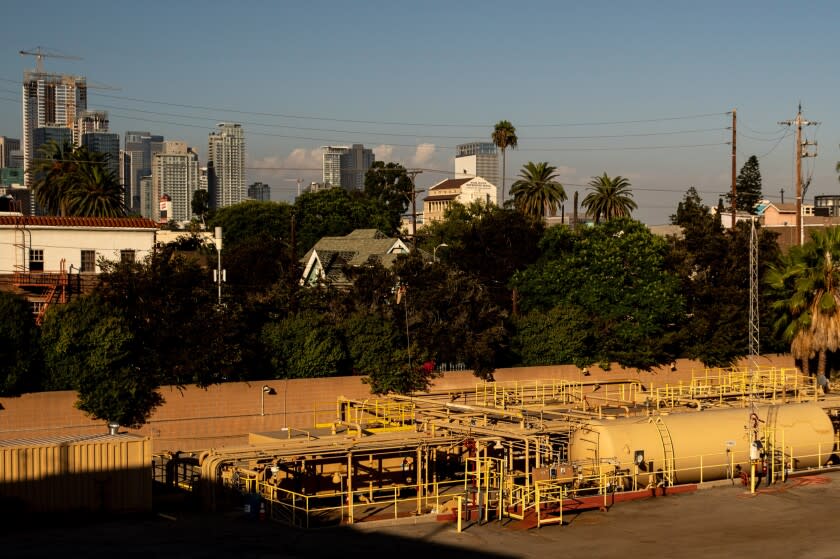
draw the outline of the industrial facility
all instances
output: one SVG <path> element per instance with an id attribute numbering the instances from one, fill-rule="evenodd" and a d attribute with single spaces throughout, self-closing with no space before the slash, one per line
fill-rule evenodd
<path id="1" fill-rule="evenodd" d="M 699 484 L 724 480 L 743 485 L 745 492 L 839 464 L 840 400 L 794 369 L 776 368 L 711 369 L 694 375 L 690 381 L 653 387 L 633 379 L 589 380 L 584 369 L 578 381 L 478 382 L 473 388 L 359 400 L 340 397 L 328 415 L 315 413 L 311 429 L 290 428 L 250 434 L 246 445 L 201 450 L 158 453 L 153 459 L 154 478 L 172 488 L 188 491 L 212 511 L 241 506 L 252 515 L 303 528 L 429 514 L 452 522 L 532 519 L 535 526 L 563 523 L 563 512 L 608 508 L 621 501 L 693 489 Z"/>

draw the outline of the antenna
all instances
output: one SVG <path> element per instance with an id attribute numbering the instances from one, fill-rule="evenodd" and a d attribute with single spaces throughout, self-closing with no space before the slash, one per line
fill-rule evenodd
<path id="1" fill-rule="evenodd" d="M 44 73 L 43 63 L 43 59 L 47 57 L 71 60 L 82 60 L 81 57 L 69 55 L 64 55 L 56 52 L 48 51 L 39 46 L 32 50 L 20 50 L 19 54 L 23 56 L 34 56 L 36 59 L 36 71 L 39 73 Z"/>

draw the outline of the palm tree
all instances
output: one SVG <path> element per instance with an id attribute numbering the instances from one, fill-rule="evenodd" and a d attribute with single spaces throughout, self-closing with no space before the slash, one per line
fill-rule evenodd
<path id="1" fill-rule="evenodd" d="M 49 215 L 66 215 L 65 195 L 71 184 L 70 178 L 75 164 L 72 157 L 73 149 L 69 143 L 58 144 L 54 141 L 49 141 L 40 148 L 37 158 L 33 160 L 26 171 L 32 182 L 32 192 L 38 205 Z"/>
<path id="2" fill-rule="evenodd" d="M 547 208 L 552 214 L 557 210 L 558 205 L 563 203 L 568 198 L 561 183 L 557 181 L 556 167 L 550 165 L 546 162 L 534 163 L 529 161 L 520 172 L 520 179 L 513 183 L 511 191 L 516 207 L 525 214 L 541 218 L 545 216 Z"/>
<path id="3" fill-rule="evenodd" d="M 87 217 L 122 217 L 126 215 L 126 210 L 124 200 L 124 190 L 117 177 L 107 166 L 108 158 L 107 154 L 91 151 L 84 147 L 74 149 L 73 156 L 75 167 L 72 177 L 73 182 L 72 187 L 65 193 L 67 215 Z"/>
<path id="4" fill-rule="evenodd" d="M 582 205 L 598 224 L 602 216 L 607 220 L 622 217 L 629 217 L 632 211 L 637 209 L 637 204 L 633 201 L 629 182 L 626 178 L 619 176 L 611 178 L 605 172 L 602 176 L 593 178 L 589 183 L 590 191 L 582 201 Z"/>
<path id="5" fill-rule="evenodd" d="M 771 305 L 777 316 L 774 326 L 784 340 L 791 343 L 791 354 L 802 363 L 803 373 L 809 374 L 809 360 L 818 356 L 817 374 L 826 375 L 827 352 L 836 351 L 840 346 L 840 226 L 813 232 L 811 242 L 791 248 L 778 265 L 770 266 L 765 282 L 781 296 Z"/>
<path id="6" fill-rule="evenodd" d="M 516 149 L 518 143 L 518 139 L 516 135 L 515 127 L 507 120 L 501 120 L 495 126 L 491 138 L 493 142 L 502 152 L 503 161 L 502 178 L 502 205 L 504 204 L 505 196 L 506 148 Z"/>

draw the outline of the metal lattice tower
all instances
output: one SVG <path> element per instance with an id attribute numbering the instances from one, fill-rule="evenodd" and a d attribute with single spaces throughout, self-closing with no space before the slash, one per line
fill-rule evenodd
<path id="1" fill-rule="evenodd" d="M 753 367 L 758 367 L 758 358 L 760 350 L 759 339 L 759 304 L 758 281 L 758 263 L 759 259 L 758 248 L 758 237 L 755 225 L 755 219 L 751 219 L 749 255 L 750 293 L 749 318 L 749 355 L 750 361 Z"/>

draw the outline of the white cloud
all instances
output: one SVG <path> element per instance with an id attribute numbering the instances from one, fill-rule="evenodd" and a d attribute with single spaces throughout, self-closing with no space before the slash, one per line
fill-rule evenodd
<path id="1" fill-rule="evenodd" d="M 435 154 L 436 150 L 435 144 L 423 143 L 417 146 L 413 155 L 410 159 L 411 162 L 411 166 L 418 166 L 416 167 L 424 166 L 430 162 Z"/>
<path id="2" fill-rule="evenodd" d="M 394 147 L 390 145 L 382 144 L 377 146 L 372 150 L 375 155 L 375 159 L 378 161 L 382 161 L 386 163 L 393 161 Z"/>

